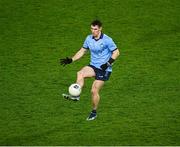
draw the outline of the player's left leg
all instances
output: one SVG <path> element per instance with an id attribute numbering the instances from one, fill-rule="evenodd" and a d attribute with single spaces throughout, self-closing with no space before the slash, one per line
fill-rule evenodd
<path id="1" fill-rule="evenodd" d="M 93 83 L 91 91 L 92 96 L 92 100 L 93 110 L 96 110 L 98 107 L 99 102 L 100 98 L 99 92 L 102 87 L 103 87 L 104 83 L 104 81 L 100 80 L 95 80 Z"/>
<path id="2" fill-rule="evenodd" d="M 104 84 L 104 81 L 100 80 L 95 80 L 93 83 L 91 91 L 92 95 L 92 103 L 93 109 L 91 113 L 87 119 L 88 120 L 92 120 L 96 118 L 97 116 L 96 110 L 97 110 L 100 99 L 100 97 L 99 93 Z"/>

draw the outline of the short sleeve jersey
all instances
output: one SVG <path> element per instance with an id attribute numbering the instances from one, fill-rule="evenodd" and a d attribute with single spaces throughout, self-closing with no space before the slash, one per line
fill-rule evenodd
<path id="1" fill-rule="evenodd" d="M 91 54 L 91 58 L 90 65 L 92 65 L 96 67 L 97 68 L 101 69 L 100 67 L 101 65 L 106 63 L 112 55 L 112 52 L 117 49 L 117 47 L 113 40 L 111 39 L 113 38 L 111 38 L 105 34 L 101 34 L 100 38 L 96 40 L 93 36 L 94 35 L 88 35 L 85 40 L 83 46 L 83 48 L 88 49 L 89 49 Z M 106 71 L 112 72 L 112 67 L 110 67 L 112 66 L 108 67 Z"/>

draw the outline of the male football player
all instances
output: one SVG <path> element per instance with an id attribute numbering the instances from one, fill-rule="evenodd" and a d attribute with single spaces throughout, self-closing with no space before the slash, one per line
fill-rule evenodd
<path id="1" fill-rule="evenodd" d="M 77 73 L 77 78 L 76 83 L 83 87 L 85 78 L 95 77 L 95 79 L 92 85 L 91 91 L 92 95 L 92 110 L 90 114 L 87 119 L 88 120 L 94 120 L 97 116 L 97 110 L 100 99 L 99 90 L 103 87 L 104 83 L 104 82 L 108 80 L 111 74 L 112 70 L 112 65 L 113 63 L 119 55 L 119 50 L 114 42 L 110 37 L 105 34 L 102 33 L 102 23 L 98 20 L 94 20 L 91 24 L 91 33 L 93 34 L 88 35 L 85 40 L 82 48 L 71 58 L 67 57 L 63 59 L 60 59 L 60 63 L 63 65 L 69 64 L 81 58 L 85 53 L 85 52 L 89 50 L 91 54 L 91 59 L 90 64 L 84 67 L 79 71 Z M 79 100 L 79 97 L 74 97 L 70 95 L 66 94 L 63 94 L 63 97 L 74 100 Z"/>

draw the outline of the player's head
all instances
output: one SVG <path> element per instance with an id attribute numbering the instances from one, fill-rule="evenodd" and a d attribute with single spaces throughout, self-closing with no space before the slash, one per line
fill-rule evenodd
<path id="1" fill-rule="evenodd" d="M 93 36 L 96 37 L 101 33 L 102 27 L 102 23 L 98 20 L 94 20 L 91 24 L 91 31 Z"/>

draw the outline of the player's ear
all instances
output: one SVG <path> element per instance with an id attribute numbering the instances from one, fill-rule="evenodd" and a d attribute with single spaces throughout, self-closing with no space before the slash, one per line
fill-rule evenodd
<path id="1" fill-rule="evenodd" d="M 102 27 L 99 27 L 100 31 L 102 31 Z"/>

